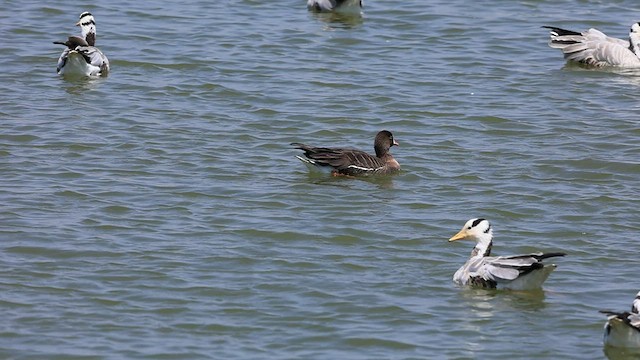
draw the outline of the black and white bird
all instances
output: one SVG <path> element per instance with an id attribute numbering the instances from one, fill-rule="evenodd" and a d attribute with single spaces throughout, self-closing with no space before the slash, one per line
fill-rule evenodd
<path id="1" fill-rule="evenodd" d="M 53 43 L 67 46 L 60 56 L 57 65 L 57 73 L 61 75 L 70 76 L 106 76 L 110 70 L 109 59 L 95 46 L 96 36 L 96 29 L 95 20 L 92 14 L 88 12 L 82 12 L 76 25 L 81 27 L 81 36 L 70 36 L 66 42 L 56 41 Z"/>
<path id="2" fill-rule="evenodd" d="M 633 302 L 629 312 L 616 312 L 605 310 L 600 311 L 607 315 L 608 319 L 604 327 L 604 345 L 620 348 L 631 348 L 640 352 L 640 292 L 638 292 Z"/>
<path id="3" fill-rule="evenodd" d="M 360 12 L 363 7 L 363 0 L 308 0 L 307 4 L 307 8 L 312 11 L 325 12 L 335 11 L 344 12 Z"/>
<path id="4" fill-rule="evenodd" d="M 395 141 L 392 133 L 386 130 L 382 130 L 376 136 L 374 142 L 375 156 L 359 150 L 352 149 L 334 148 L 316 147 L 298 143 L 291 143 L 295 148 L 303 150 L 305 157 L 295 156 L 304 163 L 310 166 L 331 169 L 334 176 L 343 175 L 350 176 L 354 176 L 378 174 L 388 174 L 396 172 L 400 170 L 400 164 L 393 157 L 389 151 L 392 146 L 399 146 L 398 142 Z"/>
<path id="5" fill-rule="evenodd" d="M 634 23 L 631 27 L 628 39 L 620 39 L 608 36 L 596 29 L 592 28 L 583 32 L 578 32 L 550 26 L 544 26 L 542 27 L 550 29 L 550 40 L 548 44 L 552 48 L 560 49 L 563 53 L 566 60 L 596 67 L 610 66 L 619 67 L 640 67 L 640 23 Z"/>
<path id="6" fill-rule="evenodd" d="M 567 255 L 561 252 L 545 253 L 541 252 L 521 255 L 505 256 L 491 256 L 493 233 L 492 227 L 488 220 L 481 218 L 475 218 L 467 221 L 461 230 L 448 240 L 449 242 L 461 240 L 471 240 L 477 242 L 467 262 L 457 270 L 453 277 L 455 284 L 492 289 L 531 290 L 540 288 L 552 271 L 557 267 L 553 264 L 543 264 L 542 261 L 547 258 Z"/>

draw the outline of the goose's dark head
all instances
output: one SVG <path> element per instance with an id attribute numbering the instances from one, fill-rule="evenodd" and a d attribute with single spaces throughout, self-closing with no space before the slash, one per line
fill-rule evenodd
<path id="1" fill-rule="evenodd" d="M 382 130 L 377 134 L 374 142 L 374 146 L 375 152 L 377 157 L 381 157 L 387 154 L 390 148 L 395 145 L 399 147 L 399 143 L 395 141 L 392 133 L 386 130 Z"/>

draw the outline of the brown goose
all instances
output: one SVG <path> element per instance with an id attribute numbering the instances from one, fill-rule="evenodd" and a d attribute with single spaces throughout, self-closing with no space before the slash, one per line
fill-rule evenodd
<path id="1" fill-rule="evenodd" d="M 332 168 L 332 175 L 336 176 L 340 175 L 355 176 L 378 174 L 389 174 L 400 170 L 400 164 L 394 159 L 389 150 L 393 145 L 400 146 L 395 140 L 391 132 L 384 130 L 378 133 L 374 142 L 375 156 L 359 150 L 349 149 L 316 147 L 298 143 L 291 143 L 295 148 L 303 150 L 305 157 L 295 156 L 304 163 L 318 167 L 328 167 Z"/>

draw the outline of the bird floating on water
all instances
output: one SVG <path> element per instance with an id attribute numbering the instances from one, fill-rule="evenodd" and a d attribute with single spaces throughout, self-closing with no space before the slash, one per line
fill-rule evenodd
<path id="1" fill-rule="evenodd" d="M 563 53 L 566 60 L 596 67 L 610 66 L 621 67 L 640 67 L 640 23 L 634 23 L 631 27 L 628 40 L 620 39 L 608 36 L 593 27 L 583 32 L 578 32 L 550 26 L 544 26 L 542 27 L 550 29 L 550 40 L 548 44 L 552 48 L 560 49 Z"/>
<path id="2" fill-rule="evenodd" d="M 307 7 L 309 10 L 321 12 L 337 11 L 342 12 L 360 12 L 363 7 L 363 0 L 308 0 Z"/>
<path id="3" fill-rule="evenodd" d="M 303 150 L 305 157 L 295 156 L 304 163 L 311 166 L 332 169 L 332 175 L 337 176 L 341 175 L 354 176 L 378 174 L 388 174 L 396 172 L 400 170 L 400 164 L 393 157 L 389 151 L 392 146 L 399 146 L 398 142 L 395 141 L 392 133 L 386 130 L 382 130 L 376 135 L 374 143 L 375 156 L 359 150 L 338 148 L 315 147 L 299 143 L 291 143 L 295 148 Z"/>
<path id="4" fill-rule="evenodd" d="M 640 352 L 640 292 L 638 292 L 633 302 L 629 312 L 616 312 L 605 310 L 599 311 L 609 316 L 604 328 L 604 344 L 608 346 L 634 349 Z"/>
<path id="5" fill-rule="evenodd" d="M 541 288 L 542 284 L 557 266 L 553 264 L 543 264 L 542 261 L 547 258 L 567 255 L 561 252 L 545 253 L 541 252 L 521 255 L 505 256 L 490 256 L 492 247 L 493 231 L 491 225 L 488 220 L 481 218 L 475 218 L 467 221 L 461 230 L 448 240 L 450 242 L 460 240 L 472 240 L 477 242 L 470 257 L 464 265 L 457 270 L 453 277 L 455 284 L 492 289 L 531 290 Z"/>
<path id="6" fill-rule="evenodd" d="M 56 41 L 53 44 L 61 44 L 67 46 L 60 56 L 57 65 L 57 73 L 61 75 L 70 76 L 106 76 L 110 70 L 109 59 L 95 46 L 96 36 L 96 29 L 95 20 L 92 14 L 88 12 L 82 12 L 76 25 L 81 27 L 81 36 L 70 36 L 66 42 Z"/>

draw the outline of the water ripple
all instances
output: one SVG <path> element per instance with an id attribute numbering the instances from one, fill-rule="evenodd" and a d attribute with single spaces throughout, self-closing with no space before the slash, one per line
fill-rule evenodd
<path id="1" fill-rule="evenodd" d="M 565 65 L 560 54 L 546 45 L 547 33 L 539 26 L 551 23 L 579 30 L 594 26 L 614 35 L 634 21 L 628 14 L 635 4 L 559 4 L 543 2 L 461 3 L 367 2 L 363 16 L 308 13 L 302 1 L 286 1 L 278 6 L 262 1 L 245 0 L 236 2 L 144 3 L 98 3 L 85 9 L 28 2 L 0 6 L 1 33 L 30 46 L 0 46 L 4 69 L 0 76 L 0 167 L 4 182 L 0 189 L 0 262 L 5 270 L 0 282 L 6 328 L 0 335 L 0 358 L 168 358 L 512 358 L 527 348 L 526 358 L 602 358 L 602 308 L 627 309 L 633 296 L 637 247 L 631 239 L 639 232 L 637 180 L 640 176 L 635 87 L 639 84 L 637 71 L 597 71 Z M 521 294 L 455 288 L 450 277 L 469 255 L 472 245 L 446 242 L 469 217 L 491 218 L 495 228 L 495 253 L 506 254 L 543 250 L 567 252 L 541 292 Z M 381 129 L 391 130 L 401 145 L 392 149 L 404 170 L 394 177 L 343 179 L 308 172 L 289 143 L 296 142 L 372 150 L 372 137 Z M 75 33 L 77 16 L 84 9 L 95 13 L 101 46 L 114 66 L 108 78 L 68 81 L 54 74 L 60 48 L 50 43 Z"/>

